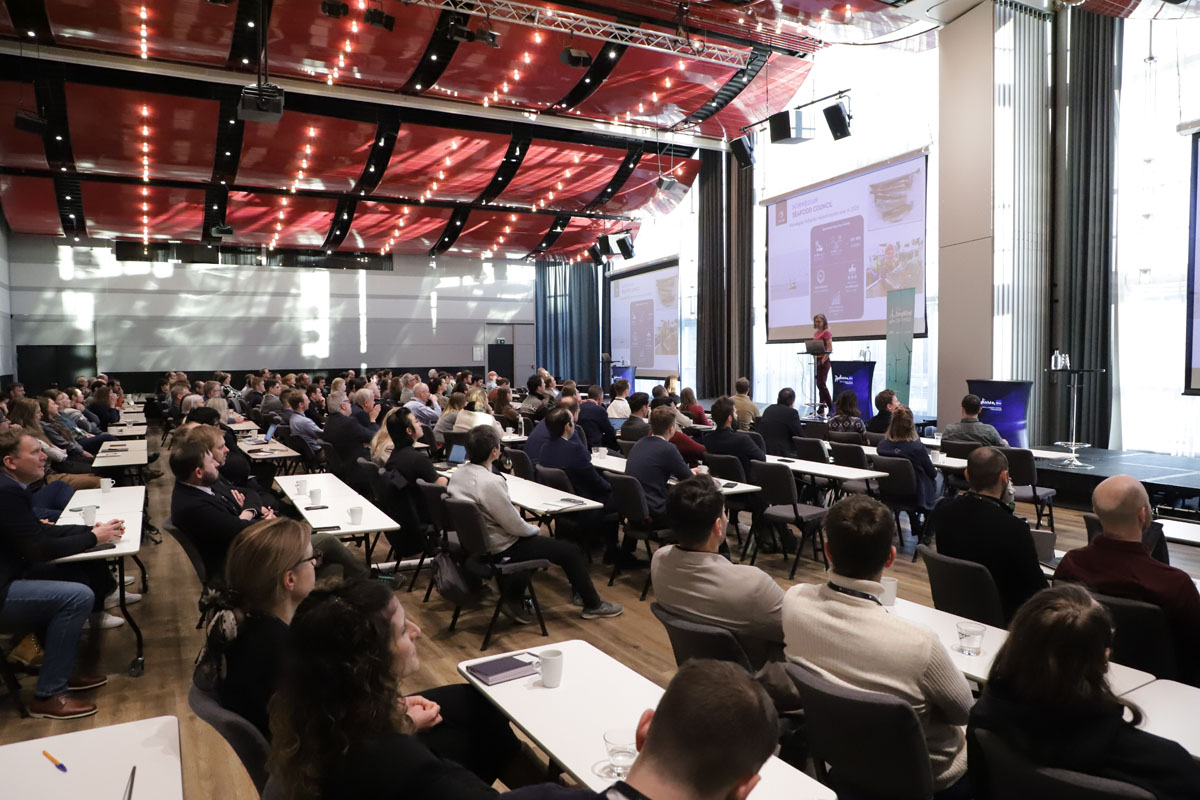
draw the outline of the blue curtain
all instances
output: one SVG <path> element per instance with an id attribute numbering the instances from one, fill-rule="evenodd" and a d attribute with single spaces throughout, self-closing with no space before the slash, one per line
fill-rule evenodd
<path id="1" fill-rule="evenodd" d="M 577 262 L 537 261 L 536 266 L 536 355 L 538 364 L 560 379 L 574 379 L 581 387 L 599 382 L 600 334 L 598 277 L 595 265 L 589 261 Z"/>

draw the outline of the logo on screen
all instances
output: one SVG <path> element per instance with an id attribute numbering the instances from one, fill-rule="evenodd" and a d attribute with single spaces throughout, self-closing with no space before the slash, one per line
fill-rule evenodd
<path id="1" fill-rule="evenodd" d="M 786 202 L 782 202 L 775 205 L 776 212 L 775 217 L 775 224 L 778 226 L 787 225 L 787 206 Z"/>

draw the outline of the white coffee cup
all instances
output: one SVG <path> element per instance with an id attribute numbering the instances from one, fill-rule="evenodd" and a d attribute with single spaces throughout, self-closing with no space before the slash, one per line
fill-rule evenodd
<path id="1" fill-rule="evenodd" d="M 102 478 L 100 481 L 100 487 L 102 492 L 105 493 L 111 492 L 115 485 L 115 480 L 111 478 Z"/>
<path id="2" fill-rule="evenodd" d="M 362 523 L 363 509 L 364 508 L 355 506 L 356 507 L 350 507 L 347 511 L 351 525 L 358 525 Z"/>
<path id="3" fill-rule="evenodd" d="M 296 493 L 302 495 L 308 493 L 306 480 L 298 480 L 296 483 Z"/>
<path id="4" fill-rule="evenodd" d="M 309 491 L 309 495 L 310 505 L 319 505 L 321 501 L 321 490 L 318 488 L 314 488 Z"/>
<path id="5" fill-rule="evenodd" d="M 542 651 L 538 654 L 542 685 L 546 688 L 557 688 L 561 683 L 564 664 L 564 656 L 561 650 L 551 649 Z"/>
<path id="6" fill-rule="evenodd" d="M 883 587 L 883 592 L 879 599 L 883 606 L 893 606 L 897 598 L 898 584 L 898 579 L 893 577 L 883 577 L 880 581 Z"/>
<path id="7" fill-rule="evenodd" d="M 96 522 L 97 513 L 99 506 L 93 505 L 89 505 L 81 507 L 81 512 L 85 526 L 94 526 Z"/>

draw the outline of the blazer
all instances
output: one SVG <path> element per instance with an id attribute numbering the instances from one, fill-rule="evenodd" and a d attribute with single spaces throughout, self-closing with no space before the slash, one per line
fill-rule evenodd
<path id="1" fill-rule="evenodd" d="M 637 479 L 642 486 L 648 509 L 652 515 L 660 516 L 665 513 L 669 478 L 686 479 L 691 474 L 679 450 L 670 442 L 655 436 L 647 436 L 638 441 L 631 450 L 626 465 L 626 475 Z"/>
<path id="2" fill-rule="evenodd" d="M 2 609 L 9 586 L 35 564 L 78 553 L 96 545 L 97 541 L 90 527 L 82 525 L 52 525 L 41 522 L 34 512 L 32 492 L 7 474 L 0 473 L 0 545 L 0 609 Z"/>
<path id="3" fill-rule="evenodd" d="M 282 401 L 278 395 L 268 393 L 264 395 L 260 405 L 260 410 L 263 414 L 272 413 L 281 413 L 283 409 Z"/>
<path id="4" fill-rule="evenodd" d="M 865 426 L 867 432 L 885 434 L 890 426 L 892 412 L 888 410 L 884 410 L 879 412 L 868 420 Z"/>
<path id="5" fill-rule="evenodd" d="M 611 485 L 591 463 L 589 451 L 576 438 L 568 439 L 554 437 L 542 447 L 539 459 L 539 466 L 562 469 L 571 481 L 572 486 L 579 495 L 606 504 L 611 497 Z"/>
<path id="6" fill-rule="evenodd" d="M 211 494 L 191 485 L 176 481 L 171 498 L 171 519 L 176 528 L 193 542 L 200 552 L 205 565 L 209 581 L 220 581 L 228 548 L 238 534 L 256 520 L 242 519 L 236 506 L 230 499 L 215 491 Z"/>
<path id="7" fill-rule="evenodd" d="M 619 439 L 626 441 L 638 441 L 649 435 L 650 431 L 649 423 L 645 419 L 630 415 L 622 425 L 619 431 Z"/>
<path id="8" fill-rule="evenodd" d="M 745 477 L 748 481 L 751 474 L 751 460 L 766 461 L 766 455 L 757 445 L 749 435 L 726 427 L 707 433 L 704 438 L 704 444 L 709 453 L 737 456 L 741 462 Z"/>
<path id="9" fill-rule="evenodd" d="M 793 436 L 804 436 L 798 412 L 794 407 L 776 403 L 769 406 L 762 412 L 757 424 L 757 432 L 763 437 L 767 454 L 780 456 L 794 456 L 791 440 Z"/>
<path id="10" fill-rule="evenodd" d="M 348 750 L 324 778 L 320 795 L 323 800 L 358 800 L 367 796 L 379 800 L 475 800 L 498 797 L 497 793 L 471 772 L 454 762 L 439 758 L 416 736 L 397 733 L 377 733 L 351 741 Z"/>
<path id="11" fill-rule="evenodd" d="M 369 457 L 367 446 L 376 432 L 363 426 L 352 417 L 337 413 L 329 414 L 323 434 L 322 439 L 333 447 L 343 460 L 352 462 L 359 457 Z"/>
<path id="12" fill-rule="evenodd" d="M 352 403 L 350 416 L 357 421 L 362 426 L 371 429 L 373 433 L 379 431 L 379 423 L 371 421 L 368 414 L 361 406 Z"/>
<path id="13" fill-rule="evenodd" d="M 908 459 L 913 465 L 916 476 L 917 488 L 917 502 L 919 507 L 926 510 L 932 509 L 936 503 L 937 495 L 937 487 L 936 483 L 937 469 L 933 464 L 926 447 L 920 440 L 899 442 L 885 439 L 877 447 L 877 454 L 887 457 L 902 457 Z"/>
<path id="14" fill-rule="evenodd" d="M 530 433 L 522 449 L 526 454 L 533 465 L 537 466 L 542 451 L 551 438 L 544 422 L 538 422 Z M 587 450 L 586 441 L 580 427 L 576 426 L 573 439 L 579 442 Z"/>
<path id="15" fill-rule="evenodd" d="M 578 419 L 578 427 L 583 430 L 588 447 L 593 448 L 602 446 L 614 449 L 617 447 L 617 434 L 605 409 L 602 405 L 592 402 L 585 402 L 580 405 Z"/>

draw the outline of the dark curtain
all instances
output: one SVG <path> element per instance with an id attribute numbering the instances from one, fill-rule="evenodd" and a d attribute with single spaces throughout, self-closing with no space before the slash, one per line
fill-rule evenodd
<path id="1" fill-rule="evenodd" d="M 753 224 L 754 205 L 753 168 L 740 169 L 732 152 L 726 155 L 726 174 L 728 178 L 728 256 L 729 288 L 728 297 L 730 350 L 732 378 L 745 377 L 753 384 Z M 732 379 L 724 391 L 732 392 Z"/>
<path id="2" fill-rule="evenodd" d="M 695 388 L 698 398 L 713 398 L 730 392 L 733 379 L 730 362 L 729 317 L 725 235 L 726 225 L 723 154 L 714 151 L 700 150 L 699 218 L 697 309 L 697 384 Z"/>
<path id="3" fill-rule="evenodd" d="M 1061 349 L 1070 355 L 1072 368 L 1107 371 L 1083 376 L 1076 439 L 1098 447 L 1108 447 L 1112 412 L 1112 369 L 1111 316 L 1114 293 L 1115 163 L 1118 122 L 1118 92 L 1121 79 L 1122 19 L 1071 9 L 1066 98 L 1069 123 L 1066 133 L 1065 179 L 1058 184 L 1060 217 L 1056 222 L 1058 295 L 1052 308 L 1062 317 L 1056 328 L 1062 331 Z M 1068 438 L 1070 398 L 1061 375 L 1054 432 L 1063 439 Z"/>
<path id="4" fill-rule="evenodd" d="M 536 356 L 538 364 L 560 379 L 573 379 L 583 387 L 599 382 L 600 334 L 598 279 L 595 265 L 589 261 L 574 262 L 538 261 L 536 265 Z"/>

